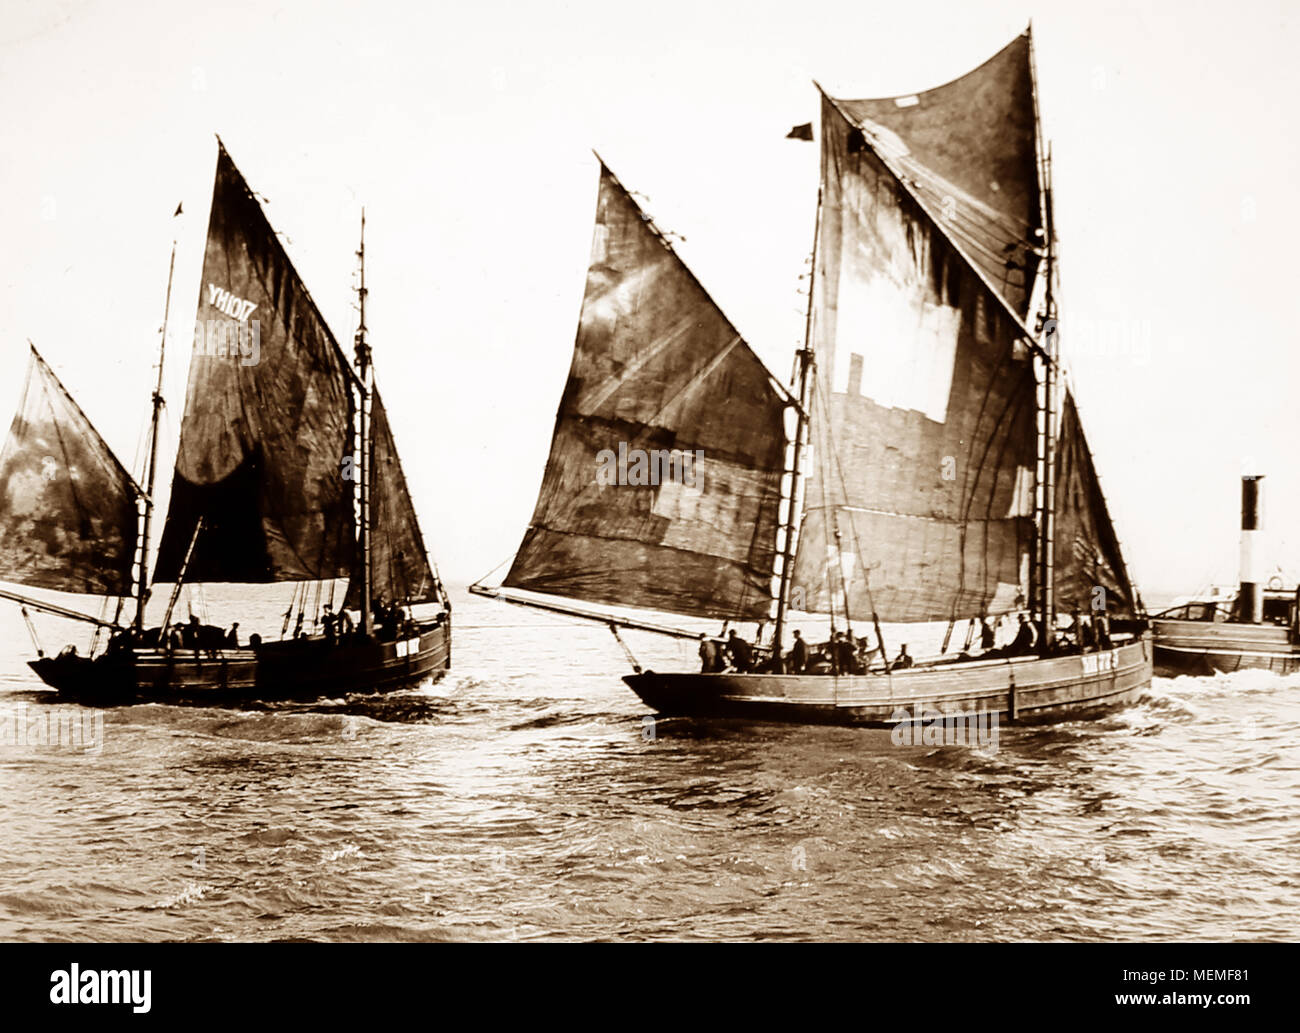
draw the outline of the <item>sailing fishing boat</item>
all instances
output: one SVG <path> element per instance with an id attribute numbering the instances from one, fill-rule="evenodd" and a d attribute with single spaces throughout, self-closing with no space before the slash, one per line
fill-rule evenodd
<path id="1" fill-rule="evenodd" d="M 0 595 L 23 606 L 90 623 L 109 633 L 105 652 L 83 657 L 72 647 L 29 663 L 40 678 L 66 696 L 93 703 L 140 699 L 273 699 L 401 688 L 442 674 L 450 663 L 450 602 L 425 548 L 374 373 L 365 316 L 364 213 L 358 287 L 360 316 L 351 363 L 341 349 L 226 149 L 220 142 L 185 406 L 169 501 L 152 580 L 173 585 L 163 620 L 156 628 L 145 623 L 166 337 L 165 314 L 144 486 L 131 477 L 33 346 L 24 396 L 0 458 L 0 578 L 23 585 L 104 596 L 114 613 L 98 617 L 5 589 Z M 230 638 L 192 615 L 184 631 L 171 621 L 183 584 L 294 582 L 280 641 Z M 332 613 L 334 589 L 343 578 L 348 585 L 337 616 Z M 169 313 L 176 251 L 173 247 L 165 313 Z M 436 612 L 416 617 L 410 607 L 435 605 Z"/>
<path id="2" fill-rule="evenodd" d="M 703 618 L 772 623 L 752 666 L 733 648 L 733 671 L 662 673 L 635 669 L 624 681 L 660 713 L 721 715 L 840 724 L 886 725 L 926 711 L 1048 720 L 1134 700 L 1151 682 L 1151 648 L 1072 396 L 1060 394 L 1050 156 L 1041 146 L 1029 31 L 984 64 L 945 86 L 912 96 L 869 100 L 821 99 L 821 176 L 806 334 L 788 391 L 766 368 L 603 161 L 594 242 L 574 352 L 535 514 L 501 586 L 473 585 L 476 593 L 607 623 L 694 639 L 699 630 L 572 605 L 567 600 Z M 947 651 L 955 625 L 1029 608 L 1038 632 L 1032 649 L 1004 649 Z M 829 674 L 793 670 L 783 648 L 797 611 L 831 621 Z M 940 655 L 889 662 L 881 624 L 948 622 Z M 866 625 L 875 633 L 874 662 L 846 663 L 834 640 Z M 1081 609 L 1074 643 L 1058 630 L 1058 615 Z"/>

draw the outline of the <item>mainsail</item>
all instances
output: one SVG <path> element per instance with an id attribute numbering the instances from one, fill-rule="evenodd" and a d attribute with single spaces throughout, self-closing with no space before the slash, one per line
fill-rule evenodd
<path id="1" fill-rule="evenodd" d="M 764 366 L 603 162 L 592 254 L 571 367 L 536 508 L 504 585 L 614 606 L 632 606 L 689 615 L 764 620 L 769 614 L 785 451 L 784 411 L 787 404 Z"/>
<path id="2" fill-rule="evenodd" d="M 353 454 L 351 368 L 232 159 L 220 148 L 185 407 L 167 521 L 160 541 L 155 580 L 177 581 L 198 520 L 205 521 L 184 576 L 187 581 L 262 582 L 332 578 L 350 574 L 355 553 L 354 482 L 349 476 Z"/>
<path id="3" fill-rule="evenodd" d="M 1027 31 L 978 68 L 943 86 L 914 95 L 864 100 L 838 100 L 837 104 L 924 201 L 945 232 L 1021 315 L 1027 311 L 1038 262 L 1038 248 L 1043 245 L 1037 151 L 1037 122 L 1030 36 Z"/>
<path id="4" fill-rule="evenodd" d="M 369 542 L 372 593 L 388 600 L 415 603 L 440 600 L 440 583 L 430 562 L 409 493 L 383 403 L 378 391 L 374 390 L 371 397 L 370 508 Z M 353 570 L 347 598 L 347 606 L 361 607 L 361 570 Z"/>
<path id="5" fill-rule="evenodd" d="M 1125 565 L 1072 394 L 1066 391 L 1057 446 L 1054 563 L 1057 610 L 1064 613 L 1077 608 L 1088 613 L 1101 608 L 1112 616 L 1135 617 L 1138 601 Z"/>
<path id="6" fill-rule="evenodd" d="M 0 579 L 32 586 L 73 592 L 121 596 L 131 593 L 133 558 L 137 533 L 137 486 L 46 363 L 32 347 L 24 392 L 0 458 Z"/>
<path id="7" fill-rule="evenodd" d="M 1018 304 L 1000 296 L 928 205 L 919 202 L 892 154 L 886 159 L 839 102 L 823 96 L 822 184 L 812 321 L 818 376 L 812 419 L 813 466 L 804 491 L 804 517 L 793 575 L 791 605 L 800 610 L 843 613 L 895 622 L 937 620 L 1011 611 L 1024 605 L 1034 538 L 1034 474 L 1036 458 L 1036 381 Z M 971 110 L 982 113 L 989 105 L 990 84 L 979 81 Z"/>

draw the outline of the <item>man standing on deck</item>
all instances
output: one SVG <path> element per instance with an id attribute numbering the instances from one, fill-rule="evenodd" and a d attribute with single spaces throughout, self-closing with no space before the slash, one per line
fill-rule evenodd
<path id="1" fill-rule="evenodd" d="M 752 661 L 752 651 L 749 643 L 737 635 L 733 628 L 729 633 L 726 649 L 731 663 L 737 672 L 744 673 L 749 671 Z"/>
<path id="2" fill-rule="evenodd" d="M 855 656 L 856 650 L 852 641 L 844 632 L 836 632 L 832 646 L 832 659 L 835 675 L 847 675 L 855 673 Z"/>
<path id="3" fill-rule="evenodd" d="M 799 630 L 795 629 L 793 633 L 793 644 L 787 659 L 787 669 L 789 673 L 802 674 L 806 668 L 808 660 L 808 647 Z"/>

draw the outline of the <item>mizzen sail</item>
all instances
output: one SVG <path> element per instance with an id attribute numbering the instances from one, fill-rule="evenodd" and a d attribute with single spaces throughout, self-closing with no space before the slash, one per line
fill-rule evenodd
<path id="1" fill-rule="evenodd" d="M 1054 582 L 1058 612 L 1077 609 L 1087 612 L 1102 610 L 1113 616 L 1135 617 L 1138 609 L 1136 594 L 1125 564 L 1072 394 L 1066 391 L 1057 446 L 1054 539 Z"/>
<path id="2" fill-rule="evenodd" d="M 823 96 L 822 189 L 811 333 L 818 366 L 811 435 L 814 449 L 790 597 L 795 609 L 841 613 L 893 622 L 936 620 L 1010 611 L 1024 605 L 1034 538 L 1035 376 L 1023 326 L 1012 308 L 891 166 L 835 100 Z"/>
<path id="3" fill-rule="evenodd" d="M 409 603 L 440 601 L 441 585 L 427 553 L 383 403 L 375 389 L 371 396 L 370 510 L 369 541 L 372 592 L 388 600 Z M 348 593 L 348 606 L 360 607 L 362 598 L 360 569 L 354 570 Z"/>
<path id="4" fill-rule="evenodd" d="M 30 586 L 82 593 L 123 596 L 133 591 L 132 569 L 137 531 L 137 486 L 49 367 L 33 347 L 22 398 L 0 458 L 0 579 Z"/>
<path id="5" fill-rule="evenodd" d="M 531 523 L 504 583 L 508 586 L 614 606 L 638 607 L 698 616 L 765 620 L 769 613 L 785 448 L 784 400 L 765 367 L 603 162 L 592 254 L 570 373 L 559 410 L 544 479 Z"/>
<path id="6" fill-rule="evenodd" d="M 200 516 L 204 522 L 185 575 L 187 581 L 266 582 L 349 576 L 355 551 L 352 466 L 352 375 L 349 364 L 233 161 L 222 146 L 219 153 L 185 407 L 167 521 L 160 541 L 155 580 L 176 581 Z"/>

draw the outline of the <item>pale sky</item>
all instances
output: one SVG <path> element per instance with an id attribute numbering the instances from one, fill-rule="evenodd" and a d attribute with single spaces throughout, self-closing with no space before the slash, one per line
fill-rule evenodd
<path id="1" fill-rule="evenodd" d="M 446 579 L 470 581 L 512 556 L 532 511 L 577 324 L 594 216 L 598 151 L 664 228 L 684 237 L 677 250 L 772 370 L 785 380 L 804 326 L 799 277 L 812 242 L 818 148 L 783 136 L 818 113 L 814 78 L 839 97 L 916 93 L 961 75 L 999 50 L 1033 18 L 1042 117 L 1054 148 L 1062 281 L 1062 341 L 1104 487 L 1135 579 L 1149 593 L 1235 580 L 1242 464 L 1265 473 L 1265 568 L 1300 578 L 1300 484 L 1292 242 L 1300 238 L 1297 5 L 1280 2 L 918 3 L 673 0 L 631 5 L 592 0 L 552 3 L 125 2 L 0 0 L 0 191 L 5 217 L 0 282 L 0 423 L 16 406 L 30 337 L 126 464 L 138 472 L 173 233 L 179 241 L 167 382 L 169 454 L 178 433 L 218 132 L 268 212 L 311 292 L 348 353 L 355 322 L 352 289 L 360 205 L 366 205 L 370 330 L 382 389 L 426 539 Z"/>

